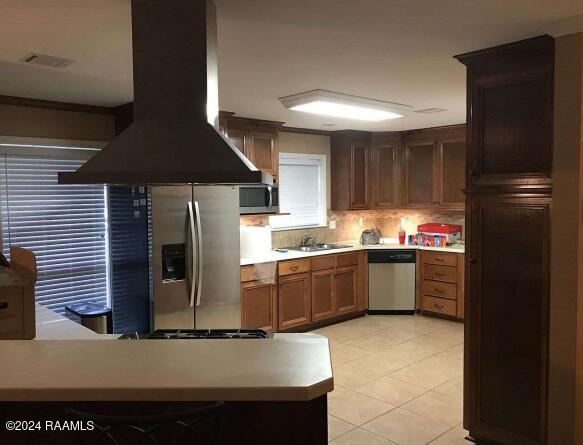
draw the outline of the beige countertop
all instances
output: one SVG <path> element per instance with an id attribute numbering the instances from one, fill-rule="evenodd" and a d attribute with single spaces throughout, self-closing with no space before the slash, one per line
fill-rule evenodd
<path id="1" fill-rule="evenodd" d="M 121 401 L 125 400 L 138 401 L 176 401 L 245 400 L 249 401 L 310 400 L 334 390 L 328 339 L 314 334 L 275 334 L 274 338 L 254 340 L 139 340 L 96 341 L 88 340 L 46 340 L 38 341 L 10 340 L 0 341 L 0 400 L 5 401 Z"/>
<path id="2" fill-rule="evenodd" d="M 459 253 L 464 253 L 465 250 L 463 245 L 455 245 L 452 247 L 428 247 L 413 245 L 403 245 L 393 242 L 389 239 L 385 244 L 371 245 L 362 245 L 357 241 L 341 241 L 330 243 L 333 244 L 350 245 L 352 247 L 315 252 L 303 252 L 290 250 L 284 253 L 273 250 L 265 252 L 264 254 L 255 256 L 251 258 L 241 258 L 240 265 L 245 265 L 279 261 L 331 254 L 343 253 L 347 252 L 363 250 L 403 249 L 426 250 Z"/>

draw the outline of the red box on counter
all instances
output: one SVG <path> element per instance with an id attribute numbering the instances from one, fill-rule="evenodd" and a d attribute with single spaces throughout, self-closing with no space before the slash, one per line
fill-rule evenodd
<path id="1" fill-rule="evenodd" d="M 462 226 L 453 224 L 426 223 L 417 226 L 418 233 L 423 235 L 434 236 L 445 236 L 447 244 L 452 244 L 456 242 L 461 238 L 462 232 Z"/>

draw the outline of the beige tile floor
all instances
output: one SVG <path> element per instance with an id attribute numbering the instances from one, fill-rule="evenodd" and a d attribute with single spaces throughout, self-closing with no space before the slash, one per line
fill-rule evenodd
<path id="1" fill-rule="evenodd" d="M 335 383 L 335 390 L 328 396 L 328 410 L 329 440 L 331 445 L 468 445 L 464 438 L 467 433 L 462 427 L 463 324 L 424 316 L 367 316 L 313 331 L 327 337 L 330 343 Z"/>

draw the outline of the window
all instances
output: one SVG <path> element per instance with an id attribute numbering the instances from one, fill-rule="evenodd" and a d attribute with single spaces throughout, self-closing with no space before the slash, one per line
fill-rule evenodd
<path id="1" fill-rule="evenodd" d="M 10 244 L 33 250 L 37 258 L 38 278 L 36 289 L 36 301 L 60 313 L 64 313 L 64 307 L 74 302 L 91 301 L 104 304 L 108 303 L 107 206 L 106 187 L 98 185 L 57 185 L 57 171 L 76 171 L 95 151 L 32 146 L 24 144 L 0 144 L 0 212 L 2 227 L 3 253 L 8 257 Z"/>
<path id="2" fill-rule="evenodd" d="M 320 155 L 285 153 L 280 153 L 279 166 L 279 188 L 280 212 L 291 214 L 270 217 L 270 223 L 273 229 L 286 229 L 321 226 L 326 224 L 326 156 Z"/>

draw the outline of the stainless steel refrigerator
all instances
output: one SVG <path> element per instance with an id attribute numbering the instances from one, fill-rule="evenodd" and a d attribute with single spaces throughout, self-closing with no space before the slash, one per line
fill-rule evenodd
<path id="1" fill-rule="evenodd" d="M 152 307 L 153 329 L 177 329 L 238 328 L 241 322 L 240 307 L 239 200 L 238 189 L 234 186 L 207 186 L 170 185 L 151 187 L 151 249 Z"/>

